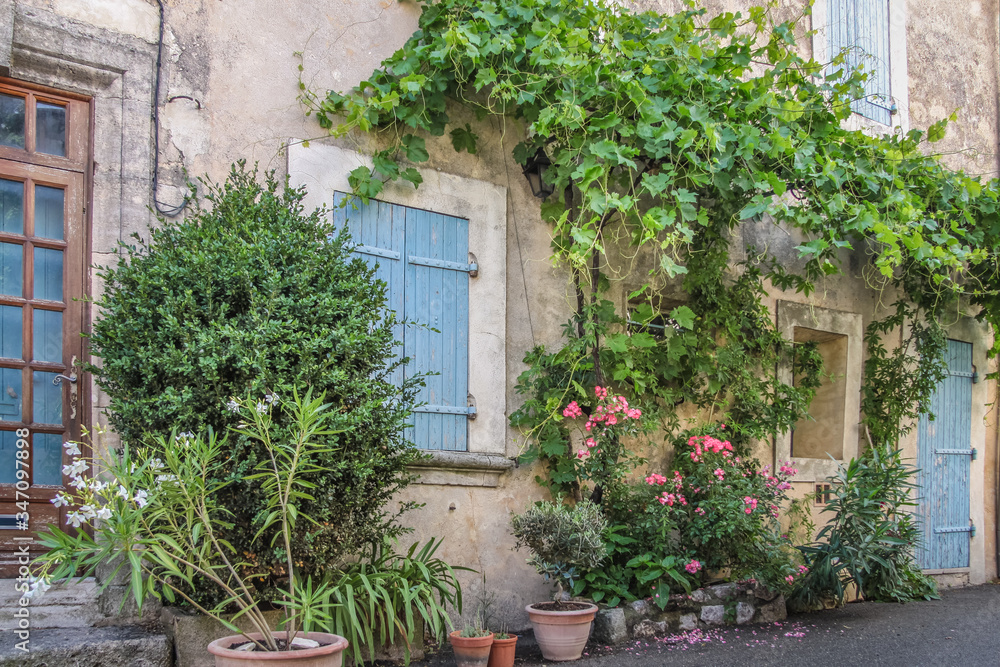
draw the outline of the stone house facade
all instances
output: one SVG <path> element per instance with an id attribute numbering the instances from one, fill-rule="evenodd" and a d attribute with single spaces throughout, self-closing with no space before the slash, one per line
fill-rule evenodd
<path id="1" fill-rule="evenodd" d="M 101 420 L 107 400 L 87 376 L 51 385 L 87 352 L 78 342 L 96 314 L 77 298 L 102 293 L 94 265 L 110 263 L 117 243 L 156 224 L 154 210 L 170 215 L 183 198 L 182 170 L 221 181 L 233 161 L 245 158 L 307 187 L 311 205 L 331 204 L 337 192 L 349 190 L 346 174 L 366 161 L 364 136 L 332 141 L 298 103 L 298 64 L 310 88 L 345 90 L 364 79 L 413 33 L 420 10 L 418 2 L 390 0 L 307 2 L 176 0 L 8 0 L 0 4 L 0 113 L 26 116 L 23 144 L 0 144 L 0 197 L 23 197 L 24 228 L 0 227 L 0 243 L 17 248 L 0 258 L 4 268 L 22 269 L 33 291 L 0 290 L 0 307 L 33 313 L 33 354 L 0 353 L 0 381 L 34 402 L 0 410 L 0 467 L 6 466 L 15 430 L 27 424 L 34 428 L 36 456 L 59 456 L 61 439 Z M 541 580 L 511 548 L 507 517 L 543 495 L 531 467 L 514 465 L 522 442 L 506 420 L 520 400 L 514 389 L 525 352 L 537 344 L 556 345 L 572 309 L 568 277 L 549 262 L 549 230 L 511 152 L 519 128 L 493 122 L 475 155 L 454 153 L 441 137 L 419 188 L 389 187 L 380 197 L 388 204 L 467 220 L 467 250 L 478 269 L 464 293 L 467 337 L 463 377 L 470 403 L 442 413 L 462 436 L 451 450 L 436 450 L 405 497 L 425 504 L 407 516 L 416 538 L 445 537 L 441 557 L 482 572 L 511 627 L 524 626 L 523 605 L 546 595 Z M 853 40 L 864 40 L 878 56 L 871 98 L 851 121 L 872 130 L 923 128 L 958 109 L 958 120 L 939 146 L 948 165 L 993 179 L 998 171 L 1000 73 L 997 0 L 969 1 L 958 18 L 953 4 L 938 0 L 817 0 L 813 12 L 802 19 L 801 47 L 817 57 Z M 793 450 L 789 436 L 761 445 L 764 458 L 795 461 L 801 471 L 794 488 L 799 496 L 813 491 L 834 468 L 826 453 L 845 461 L 857 453 L 863 329 L 885 305 L 859 274 L 830 277 L 811 297 L 772 291 L 767 304 L 790 340 L 817 340 L 837 379 L 822 389 L 814 410 L 813 445 Z M 965 544 L 957 559 L 925 563 L 948 584 L 982 583 L 997 576 L 997 424 L 995 382 L 974 381 L 995 367 L 986 357 L 992 334 L 969 313 L 956 313 L 950 332 L 968 398 L 964 414 L 968 438 L 953 446 L 930 443 L 917 428 L 903 446 L 915 460 L 928 448 L 978 451 L 961 459 L 969 465 L 964 489 L 972 531 L 958 531 Z M 761 222 L 742 228 L 743 244 L 762 240 L 794 262 L 796 239 Z M 32 490 L 32 508 L 47 521 L 60 519 L 47 501 L 61 482 L 56 459 L 50 478 Z M 14 485 L 0 468 L 0 523 L 13 512 Z M 636 0 L 622 4 L 641 9 L 677 10 L 672 0 Z M 745 9 L 749 0 L 707 0 L 708 11 Z M 0 530 L 1 562 L 11 563 L 13 533 Z M 847 26 L 842 13 L 854 5 L 867 13 L 859 25 Z M 777 12 L 800 15 L 805 4 L 799 0 L 781 0 Z M 483 586 L 479 574 L 463 581 L 470 601 Z M 627 308 L 625 285 L 617 298 Z"/>

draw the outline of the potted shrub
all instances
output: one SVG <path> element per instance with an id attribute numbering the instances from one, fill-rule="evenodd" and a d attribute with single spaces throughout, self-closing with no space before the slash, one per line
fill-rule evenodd
<path id="1" fill-rule="evenodd" d="M 595 604 L 567 599 L 574 583 L 586 571 L 599 565 L 607 555 L 603 537 L 607 522 L 599 508 L 592 503 L 585 501 L 572 506 L 561 503 L 538 502 L 522 514 L 511 517 L 512 532 L 516 539 L 516 548 L 526 547 L 532 552 L 528 562 L 548 580 L 552 580 L 557 588 L 554 601 L 534 603 L 526 607 L 542 654 L 547 660 L 562 661 L 579 659 L 586 644 L 597 608 Z"/>
<path id="2" fill-rule="evenodd" d="M 494 639 L 494 634 L 488 630 L 475 626 L 467 626 L 463 629 L 451 632 L 449 636 L 450 643 L 452 644 L 455 660 L 457 667 L 486 667 Z"/>
<path id="3" fill-rule="evenodd" d="M 494 633 L 493 641 L 489 655 L 487 667 L 512 667 L 515 659 L 517 636 L 500 631 Z"/>
<path id="4" fill-rule="evenodd" d="M 68 453 L 76 456 L 64 472 L 73 478 L 70 492 L 56 496 L 54 503 L 73 507 L 68 516 L 73 532 L 51 525 L 39 540 L 48 551 L 36 561 L 33 592 L 44 592 L 52 579 L 89 576 L 99 564 L 116 560 L 130 572 L 129 587 L 139 609 L 150 595 L 172 602 L 180 598 L 236 633 L 212 642 L 208 647 L 218 666 L 251 665 L 265 653 L 268 665 L 307 665 L 339 667 L 348 642 L 341 636 L 309 630 L 330 616 L 322 601 L 329 591 L 297 576 L 291 542 L 297 521 L 314 521 L 300 509 L 313 487 L 301 477 L 319 467 L 321 456 L 330 453 L 329 404 L 310 395 L 282 403 L 274 393 L 245 400 L 230 399 L 228 407 L 243 419 L 236 431 L 260 443 L 266 454 L 252 473 L 267 496 L 268 513 L 254 541 L 273 526 L 287 556 L 282 597 L 274 602 L 284 610 L 279 629 L 272 629 L 264 615 L 263 600 L 249 579 L 258 575 L 219 533 L 229 526 L 229 513 L 219 504 L 219 492 L 227 484 L 219 473 L 226 463 L 224 440 L 211 431 L 203 436 L 184 432 L 156 438 L 155 451 L 163 457 L 150 455 L 150 450 L 125 446 L 96 460 L 82 457 L 78 446 L 67 442 Z M 209 608 L 197 601 L 195 591 L 206 584 L 216 588 L 223 601 Z M 244 633 L 228 617 L 232 610 L 254 629 Z M 271 414 L 283 410 L 290 426 L 278 428 Z M 100 474 L 91 480 L 84 477 L 92 465 Z M 93 533 L 84 530 L 91 523 Z"/>

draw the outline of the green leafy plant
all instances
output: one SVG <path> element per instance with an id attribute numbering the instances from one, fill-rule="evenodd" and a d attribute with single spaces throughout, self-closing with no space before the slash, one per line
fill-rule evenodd
<path id="1" fill-rule="evenodd" d="M 402 637 L 405 663 L 409 663 L 411 645 L 424 639 L 416 633 L 425 631 L 440 642 L 452 624 L 448 609 L 462 613 L 462 590 L 454 572 L 469 569 L 450 565 L 434 555 L 441 543 L 432 539 L 424 544 L 415 543 L 403 554 L 394 554 L 390 543 L 385 543 L 372 554 L 335 572 L 329 572 L 322 578 L 320 607 L 329 613 L 315 619 L 311 626 L 343 636 L 349 640 L 354 661 L 360 665 L 366 657 L 363 653 L 364 647 L 385 646 Z"/>
<path id="2" fill-rule="evenodd" d="M 573 590 L 575 582 L 587 571 L 596 568 L 607 557 L 602 535 L 606 528 L 606 520 L 597 506 L 587 501 L 571 505 L 540 501 L 531 506 L 523 514 L 511 516 L 511 530 L 516 539 L 515 548 L 526 547 L 532 553 L 527 562 L 556 586 L 556 599 L 561 597 L 563 592 Z"/>
<path id="3" fill-rule="evenodd" d="M 155 457 L 171 430 L 224 433 L 241 419 L 225 407 L 230 396 L 277 394 L 288 397 L 294 387 L 310 387 L 330 401 L 329 430 L 339 432 L 317 466 L 301 474 L 311 486 L 310 499 L 300 502 L 299 511 L 317 521 L 296 523 L 290 544 L 291 556 L 277 534 L 265 478 L 254 474 L 260 462 L 269 459 L 264 444 L 242 432 L 229 436 L 211 482 L 219 485 L 217 500 L 231 515 L 219 534 L 241 554 L 241 567 L 256 574 L 249 582 L 260 589 L 279 587 L 291 558 L 304 576 L 317 576 L 374 543 L 404 532 L 396 519 L 409 505 L 393 510 L 392 498 L 413 479 L 406 468 L 422 456 L 402 435 L 416 391 L 414 380 L 395 387 L 390 373 L 401 364 L 392 331 L 397 319 L 386 306 L 385 289 L 363 261 L 352 254 L 348 235 L 330 230 L 322 211 L 303 211 L 304 191 L 284 186 L 267 173 L 262 179 L 239 162 L 223 185 L 207 184 L 203 204 L 192 198 L 192 214 L 184 221 L 161 221 L 148 238 L 119 248 L 117 265 L 100 270 L 105 287 L 90 342 L 101 363 L 89 369 L 110 399 L 108 419 L 127 447 L 147 446 Z M 289 437 L 292 424 L 277 414 L 274 427 Z"/>
<path id="4" fill-rule="evenodd" d="M 920 539 L 920 531 L 908 509 L 916 504 L 910 498 L 916 469 L 905 463 L 899 450 L 889 450 L 876 446 L 839 468 L 837 474 L 831 478 L 831 498 L 826 502 L 823 512 L 834 515 L 829 523 L 821 529 L 814 544 L 800 547 L 809 569 L 808 574 L 801 579 L 792 599 L 793 603 L 806 607 L 818 606 L 828 601 L 842 605 L 849 585 L 855 585 L 858 593 L 863 599 L 903 602 L 916 599 L 930 599 L 938 596 L 933 579 L 921 573 L 912 558 Z"/>
<path id="5" fill-rule="evenodd" d="M 278 602 L 284 610 L 281 626 L 287 633 L 280 645 L 265 616 L 261 597 L 255 590 L 238 551 L 221 536 L 231 525 L 231 513 L 218 502 L 226 483 L 217 481 L 217 471 L 224 463 L 225 441 L 209 430 L 207 436 L 175 432 L 168 437 L 155 436 L 156 448 L 114 451 L 100 462 L 77 456 L 68 467 L 74 478 L 73 491 L 57 496 L 55 504 L 79 507 L 68 514 L 77 531 L 67 532 L 52 524 L 38 538 L 47 551 L 34 562 L 42 590 L 54 579 L 90 576 L 100 564 L 119 560 L 116 572 L 124 568 L 130 573 L 127 584 L 140 610 L 150 595 L 171 601 L 181 599 L 248 639 L 259 651 L 291 650 L 291 643 L 306 621 L 326 613 L 319 602 L 328 588 L 326 583 L 314 589 L 310 579 L 300 579 L 290 543 L 298 521 L 318 521 L 302 509 L 315 488 L 303 475 L 316 470 L 332 448 L 331 404 L 307 394 L 285 403 L 274 394 L 230 401 L 235 412 L 245 421 L 238 431 L 261 444 L 266 456 L 255 468 L 254 476 L 261 478 L 270 513 L 250 544 L 259 543 L 268 527 L 287 556 L 285 587 Z M 216 588 L 222 600 L 209 608 L 198 602 L 190 592 L 203 581 Z M 287 431 L 277 428 L 272 413 L 285 412 L 293 436 L 285 440 Z M 261 639 L 252 638 L 231 621 L 245 618 Z M 83 477 L 91 465 L 103 472 L 100 478 L 88 480 Z M 92 534 L 79 528 L 92 522 Z M 236 611 L 232 620 L 226 614 Z"/>

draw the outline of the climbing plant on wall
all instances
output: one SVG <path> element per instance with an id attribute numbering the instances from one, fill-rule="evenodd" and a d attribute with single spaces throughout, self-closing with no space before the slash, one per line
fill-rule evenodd
<path id="1" fill-rule="evenodd" d="M 692 1 L 679 14 L 632 13 L 604 0 L 439 0 L 425 2 L 415 35 L 354 91 L 318 94 L 301 85 L 308 110 L 336 137 L 357 129 L 380 137 L 372 168 L 357 168 L 349 179 L 361 198 L 377 197 L 387 180 L 422 181 L 414 166 L 430 158 L 424 137 L 449 135 L 455 151 L 477 151 L 477 126 L 452 120 L 457 107 L 508 120 L 524 134 L 513 155 L 522 164 L 542 150 L 552 164 L 545 173 L 556 189 L 542 207 L 542 217 L 551 225 L 553 257 L 572 278 L 577 306 L 561 348 L 530 350 L 518 388 L 526 400 L 511 421 L 529 433 L 532 453 L 546 459 L 553 490 L 578 492 L 572 448 L 561 411 L 571 399 L 592 410 L 594 385 L 613 385 L 675 428 L 675 407 L 685 402 L 699 406 L 709 420 L 726 420 L 735 447 L 790 428 L 806 411 L 822 371 L 816 350 L 783 341 L 763 300 L 768 285 L 809 295 L 820 278 L 841 272 L 849 255 L 861 256 L 870 285 L 897 296 L 901 305 L 869 330 L 869 346 L 888 330 L 916 324 L 914 344 L 896 353 L 875 353 L 866 372 L 875 377 L 894 364 L 905 371 L 910 392 L 887 402 L 885 395 L 866 393 L 866 418 L 873 436 L 889 442 L 930 393 L 940 369 L 940 313 L 958 298 L 979 306 L 990 324 L 1000 324 L 1000 298 L 997 294 L 998 187 L 945 169 L 926 147 L 944 136 L 947 120 L 919 130 L 876 137 L 843 128 L 853 99 L 863 95 L 864 73 L 846 71 L 843 55 L 824 65 L 798 55 L 794 23 L 773 23 L 770 6 L 710 17 Z M 736 228 L 746 223 L 778 225 L 800 237 L 797 262 L 781 262 L 766 248 L 751 248 L 739 263 L 731 248 Z M 625 277 L 611 258 L 615 253 L 643 257 L 653 268 L 627 295 L 635 310 L 621 313 L 607 296 L 612 285 Z M 656 295 L 664 284 L 681 285 L 687 301 L 665 307 Z M 783 363 L 795 365 L 796 384 L 783 383 L 776 369 Z"/>

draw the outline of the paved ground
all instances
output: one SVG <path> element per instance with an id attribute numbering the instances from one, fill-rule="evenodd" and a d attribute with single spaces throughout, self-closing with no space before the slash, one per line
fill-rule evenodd
<path id="1" fill-rule="evenodd" d="M 589 645 L 584 657 L 573 667 L 658 667 L 731 666 L 748 667 L 808 665 L 814 667 L 836 666 L 893 667 L 936 666 L 949 667 L 997 667 L 1000 663 L 1000 585 L 985 585 L 976 587 L 943 591 L 941 600 L 905 604 L 855 603 L 842 609 L 790 616 L 786 622 L 683 634 L 664 639 L 632 642 L 614 647 Z M 517 665 L 546 665 L 529 633 L 518 641 Z M 423 667 L 442 667 L 454 665 L 450 651 L 445 647 L 441 652 L 425 662 L 413 664 Z"/>

